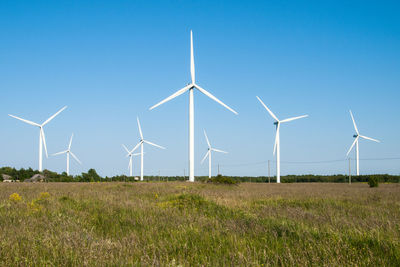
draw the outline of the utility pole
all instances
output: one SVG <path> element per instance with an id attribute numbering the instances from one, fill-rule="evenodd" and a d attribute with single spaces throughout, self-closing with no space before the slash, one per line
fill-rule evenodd
<path id="1" fill-rule="evenodd" d="M 270 160 L 268 160 L 268 181 L 270 184 Z"/>
<path id="2" fill-rule="evenodd" d="M 349 157 L 349 184 L 351 184 L 351 160 Z"/>

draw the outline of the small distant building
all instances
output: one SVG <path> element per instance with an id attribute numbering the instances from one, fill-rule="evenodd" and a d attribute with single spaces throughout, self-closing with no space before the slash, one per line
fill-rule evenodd
<path id="1" fill-rule="evenodd" d="M 136 181 L 139 181 L 139 177 L 134 177 L 135 182 Z"/>
<path id="2" fill-rule="evenodd" d="M 32 183 L 41 182 L 45 182 L 46 178 L 44 175 L 40 174 L 36 174 L 31 177 L 31 178 L 23 180 L 26 182 L 34 182 Z"/>
<path id="3" fill-rule="evenodd" d="M 3 182 L 13 182 L 12 177 L 11 176 L 6 174 L 2 174 Z"/>

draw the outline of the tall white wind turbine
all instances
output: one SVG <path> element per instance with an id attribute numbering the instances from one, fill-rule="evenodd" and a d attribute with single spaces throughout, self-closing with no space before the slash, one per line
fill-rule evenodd
<path id="1" fill-rule="evenodd" d="M 71 150 L 72 141 L 73 137 L 73 133 L 70 138 L 69 145 L 67 150 L 63 151 L 53 154 L 53 156 L 64 154 L 68 155 L 67 156 L 67 159 L 66 172 L 69 177 L 69 169 L 70 155 L 80 164 L 82 164 L 80 160 L 77 157 Z"/>
<path id="2" fill-rule="evenodd" d="M 133 161 L 132 157 L 134 156 L 138 156 L 142 153 L 133 153 L 133 151 L 129 151 L 125 145 L 122 145 L 124 149 L 125 149 L 128 154 L 125 156 L 129 157 L 129 162 L 128 166 L 129 172 L 129 176 L 132 177 L 133 175 L 133 164 L 132 159 Z"/>
<path id="3" fill-rule="evenodd" d="M 366 136 L 360 135 L 351 110 L 350 109 L 350 113 L 356 134 L 352 136 L 355 138 L 355 139 L 348 151 L 346 155 L 348 156 L 353 147 L 356 146 L 356 171 L 358 177 L 359 175 L 359 139 L 362 138 L 368 140 L 374 141 L 379 143 L 380 141 Z"/>
<path id="4" fill-rule="evenodd" d="M 207 143 L 208 147 L 208 151 L 207 152 L 203 158 L 201 162 L 201 165 L 208 156 L 209 162 L 209 177 L 210 179 L 212 175 L 211 174 L 212 152 L 213 151 L 221 153 L 229 153 L 218 149 L 213 148 L 210 143 L 205 130 L 204 129 L 204 133 Z"/>
<path id="5" fill-rule="evenodd" d="M 8 115 L 14 118 L 34 126 L 39 127 L 39 166 L 38 170 L 41 172 L 43 170 L 42 167 L 42 152 L 43 144 L 45 149 L 46 158 L 48 158 L 47 148 L 46 143 L 45 136 L 44 132 L 43 127 L 47 124 L 53 119 L 60 113 L 65 109 L 68 107 L 66 106 L 65 106 L 57 112 L 46 120 L 41 124 L 36 123 L 13 115 L 9 114 Z"/>
<path id="6" fill-rule="evenodd" d="M 257 98 L 264 107 L 273 118 L 275 120 L 274 124 L 276 125 L 276 134 L 273 153 L 275 155 L 276 152 L 276 167 L 277 183 L 280 183 L 280 124 L 283 123 L 303 118 L 308 117 L 308 115 L 304 115 L 296 117 L 294 117 L 282 120 L 279 120 L 275 115 L 263 102 L 258 96 L 256 96 Z"/>
<path id="7" fill-rule="evenodd" d="M 141 159 L 141 176 L 140 180 L 143 181 L 143 164 L 144 166 L 143 157 L 144 159 L 143 154 L 144 154 L 143 147 L 144 143 L 146 143 L 153 146 L 163 149 L 166 149 L 163 147 L 158 145 L 144 139 L 143 134 L 142 132 L 140 123 L 139 118 L 137 118 L 137 122 L 140 135 L 140 140 L 138 144 L 131 150 L 131 153 L 133 153 L 140 145 L 141 149 L 140 153 Z"/>
<path id="8" fill-rule="evenodd" d="M 151 110 L 157 107 L 162 104 L 167 102 L 180 95 L 188 91 L 189 91 L 189 181 L 194 183 L 194 89 L 198 90 L 202 93 L 218 103 L 237 115 L 238 113 L 225 104 L 203 88 L 196 84 L 195 79 L 195 67 L 194 63 L 193 40 L 193 35 L 191 30 L 191 48 L 190 63 L 191 83 L 176 92 L 150 108 Z"/>

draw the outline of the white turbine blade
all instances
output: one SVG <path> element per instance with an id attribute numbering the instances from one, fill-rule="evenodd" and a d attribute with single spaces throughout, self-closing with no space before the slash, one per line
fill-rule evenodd
<path id="1" fill-rule="evenodd" d="M 48 157 L 48 155 L 46 141 L 44 131 L 42 127 L 40 129 L 40 133 L 43 143 L 45 149 L 46 157 L 47 159 Z"/>
<path id="2" fill-rule="evenodd" d="M 209 148 L 211 148 L 211 146 L 208 138 L 205 130 L 204 129 L 204 134 Z"/>
<path id="3" fill-rule="evenodd" d="M 353 123 L 356 133 L 359 134 L 359 132 L 357 127 L 352 113 L 350 109 L 350 113 Z"/>
<path id="4" fill-rule="evenodd" d="M 68 150 L 63 151 L 59 152 L 52 154 L 52 156 L 54 156 L 64 154 L 68 152 Z"/>
<path id="5" fill-rule="evenodd" d="M 210 151 L 209 149 L 203 158 L 201 162 L 202 165 L 205 159 L 206 159 L 210 152 Z"/>
<path id="6" fill-rule="evenodd" d="M 380 141 L 366 136 L 360 135 L 359 134 L 360 137 L 368 140 L 374 141 L 380 143 Z"/>
<path id="7" fill-rule="evenodd" d="M 68 149 L 69 151 L 71 148 L 73 136 L 73 133 L 72 133 L 69 144 Z"/>
<path id="8" fill-rule="evenodd" d="M 129 152 L 128 153 L 130 154 L 134 152 L 143 142 L 142 140 Z"/>
<path id="9" fill-rule="evenodd" d="M 82 164 L 82 162 L 78 159 L 74 153 L 70 152 L 71 156 L 80 164 Z"/>
<path id="10" fill-rule="evenodd" d="M 193 35 L 191 30 L 191 59 L 190 66 L 191 76 L 192 84 L 196 83 L 195 82 L 195 70 L 194 59 L 193 42 Z"/>
<path id="11" fill-rule="evenodd" d="M 138 116 L 137 118 L 137 122 L 140 135 L 141 139 L 143 139 L 143 136 L 140 123 Z"/>
<path id="12" fill-rule="evenodd" d="M 259 101 L 269 113 L 276 121 L 280 121 L 279 120 L 275 115 L 264 103 L 258 96 L 256 96 Z"/>
<path id="13" fill-rule="evenodd" d="M 238 113 L 234 110 L 225 104 L 210 93 L 196 84 L 193 85 L 201 92 L 205 95 L 212 99 L 229 110 L 235 114 L 238 115 Z"/>
<path id="14" fill-rule="evenodd" d="M 294 117 L 282 120 L 281 123 L 286 122 L 287 122 L 303 118 L 308 117 L 308 115 L 301 115 L 303 116 Z"/>
<path id="15" fill-rule="evenodd" d="M 184 93 L 192 87 L 192 84 L 190 84 L 181 89 L 176 92 L 170 96 L 166 98 L 157 104 L 151 107 L 149 110 L 151 110 L 159 106 L 164 103 L 169 101 L 178 96 Z"/>
<path id="16" fill-rule="evenodd" d="M 213 148 L 210 149 L 216 152 L 225 153 L 227 154 L 228 152 L 221 150 Z"/>
<path id="17" fill-rule="evenodd" d="M 40 127 L 40 125 L 34 122 L 24 119 L 21 118 L 10 114 L 8 114 L 9 116 L 22 121 L 31 125 Z"/>
<path id="18" fill-rule="evenodd" d="M 68 107 L 66 106 L 65 106 L 49 118 L 44 122 L 43 122 L 42 126 L 43 126 L 45 125 L 53 119 L 60 113 Z"/>
<path id="19" fill-rule="evenodd" d="M 128 154 L 129 156 L 130 152 L 127 147 L 123 144 L 122 145 L 122 146 L 126 151 Z"/>
<path id="20" fill-rule="evenodd" d="M 279 137 L 280 124 L 278 121 L 278 124 L 276 132 L 275 140 L 274 144 L 273 155 L 275 155 L 277 146 L 278 139 Z"/>
<path id="21" fill-rule="evenodd" d="M 359 137 L 356 137 L 356 139 L 354 141 L 346 154 L 346 156 L 348 156 L 350 152 L 356 143 Z"/>
<path id="22" fill-rule="evenodd" d="M 134 156 L 138 156 L 142 154 L 140 153 L 131 154 Z M 143 154 L 146 154 L 144 151 Z"/>
<path id="23" fill-rule="evenodd" d="M 164 149 L 166 148 L 161 146 L 148 141 L 144 140 L 144 142 L 150 145 L 163 149 Z"/>

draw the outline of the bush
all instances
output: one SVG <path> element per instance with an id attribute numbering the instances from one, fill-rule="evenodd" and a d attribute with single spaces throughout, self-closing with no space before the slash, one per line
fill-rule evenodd
<path id="1" fill-rule="evenodd" d="M 378 177 L 374 176 L 369 176 L 368 179 L 368 183 L 371 188 L 374 187 L 378 187 L 379 185 L 379 181 Z"/>
<path id="2" fill-rule="evenodd" d="M 225 184 L 234 185 L 239 183 L 240 182 L 229 177 L 226 177 L 221 175 L 217 175 L 217 176 L 212 178 L 207 181 L 209 183 L 221 184 Z"/>

